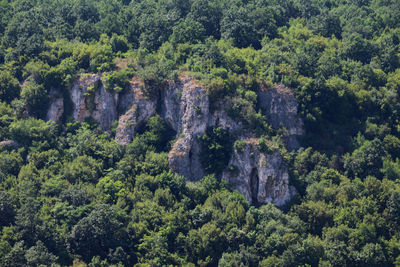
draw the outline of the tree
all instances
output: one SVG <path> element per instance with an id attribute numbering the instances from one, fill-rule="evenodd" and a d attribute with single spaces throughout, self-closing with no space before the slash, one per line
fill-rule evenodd
<path id="1" fill-rule="evenodd" d="M 0 220 L 0 230 L 2 226 L 7 226 L 14 222 L 15 214 L 14 204 L 15 204 L 13 199 L 11 195 L 8 192 L 0 191 L 0 215 L 1 213 Z"/>
<path id="2" fill-rule="evenodd" d="M 381 170 L 383 162 L 382 158 L 385 154 L 382 143 L 379 139 L 375 139 L 371 141 L 366 141 L 362 146 L 354 151 L 351 156 L 348 156 L 345 158 L 344 167 L 348 176 L 364 178 L 368 175 L 372 175 L 377 177 L 381 177 Z"/>
<path id="3" fill-rule="evenodd" d="M 392 192 L 387 202 L 387 206 L 388 214 L 389 219 L 395 224 L 393 225 L 398 225 L 400 222 L 400 208 L 398 202 L 399 204 L 400 198 L 400 192 L 396 190 Z"/>
<path id="4" fill-rule="evenodd" d="M 108 205 L 103 204 L 98 206 L 86 217 L 80 220 L 73 228 L 69 237 L 69 242 L 72 252 L 81 255 L 85 262 L 89 262 L 93 257 L 98 255 L 102 258 L 106 257 L 110 249 L 115 249 L 120 246 L 124 247 L 126 245 L 127 237 L 124 228 L 124 219 L 115 207 L 108 206 Z"/>
<path id="5" fill-rule="evenodd" d="M 304 202 L 300 205 L 295 208 L 295 211 L 299 218 L 306 222 L 308 227 L 308 232 L 314 234 L 321 235 L 323 227 L 328 227 L 329 225 L 333 225 L 333 212 L 330 207 L 323 202 L 315 202 L 311 201 L 309 202 Z"/>
<path id="6" fill-rule="evenodd" d="M 190 12 L 188 15 L 188 17 L 198 22 L 202 25 L 205 30 L 205 36 L 213 36 L 218 39 L 220 35 L 219 28 L 220 23 L 219 22 L 221 18 L 221 9 L 217 6 L 216 2 L 213 2 L 205 0 L 197 0 L 192 3 Z"/>
<path id="7" fill-rule="evenodd" d="M 0 99 L 8 103 L 9 103 L 15 98 L 19 96 L 20 91 L 20 87 L 18 81 L 10 72 L 6 71 L 0 71 Z"/>
<path id="8" fill-rule="evenodd" d="M 173 29 L 173 32 L 170 39 L 172 43 L 194 43 L 203 41 L 205 36 L 205 30 L 202 24 L 189 18 L 186 18 L 186 19 L 177 24 Z"/>
<path id="9" fill-rule="evenodd" d="M 240 7 L 233 5 L 225 12 L 221 22 L 221 37 L 225 39 L 233 39 L 235 45 L 239 47 L 247 47 L 254 43 L 257 39 L 256 33 L 253 26 L 249 12 L 245 7 Z"/>
<path id="10" fill-rule="evenodd" d="M 42 241 L 37 241 L 35 246 L 32 246 L 31 248 L 26 251 L 25 256 L 28 266 L 33 266 L 37 267 L 45 265 L 49 265 L 53 266 L 57 261 L 58 257 L 48 251 L 48 250 L 45 246 Z"/>
<path id="11" fill-rule="evenodd" d="M 24 241 L 20 241 L 15 243 L 12 249 L 5 257 L 5 258 L 0 261 L 0 263 L 4 264 L 4 266 L 9 266 L 24 267 L 26 266 L 25 249 L 24 245 Z"/>
<path id="12" fill-rule="evenodd" d="M 101 163 L 90 157 L 86 156 L 79 156 L 71 162 L 64 165 L 64 177 L 68 180 L 73 183 L 79 182 L 96 182 L 100 176 L 102 169 Z"/>
<path id="13" fill-rule="evenodd" d="M 25 120 L 19 120 L 11 123 L 10 128 L 10 137 L 15 140 L 20 144 L 28 147 L 33 144 L 39 148 L 49 148 L 49 146 L 53 145 L 55 140 L 55 125 L 50 123 L 45 122 L 34 118 L 29 118 Z"/>
<path id="14" fill-rule="evenodd" d="M 37 84 L 33 82 L 29 82 L 24 86 L 23 87 L 21 93 L 21 97 L 24 102 L 26 107 L 30 113 L 40 118 L 44 118 L 46 110 L 47 110 L 48 100 L 47 90 L 45 89 L 43 85 Z"/>
<path id="15" fill-rule="evenodd" d="M 232 150 L 231 138 L 228 131 L 220 127 L 215 128 L 207 128 L 206 134 L 198 137 L 200 141 L 201 145 L 201 156 L 200 160 L 206 172 L 211 173 L 221 174 L 224 169 L 227 165 L 229 161 Z"/>

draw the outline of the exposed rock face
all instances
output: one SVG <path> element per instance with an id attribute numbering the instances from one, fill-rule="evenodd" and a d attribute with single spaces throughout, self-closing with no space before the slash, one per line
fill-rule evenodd
<path id="1" fill-rule="evenodd" d="M 196 81 L 191 77 L 183 76 L 176 82 L 169 82 L 167 88 L 161 89 L 159 95 L 149 98 L 142 92 L 143 84 L 136 78 L 132 79 L 130 88 L 122 93 L 112 93 L 106 90 L 101 82 L 101 76 L 96 74 L 90 74 L 81 76 L 74 84 L 70 92 L 73 108 L 72 114 L 75 120 L 82 121 L 90 116 L 106 130 L 110 130 L 114 121 L 118 119 L 118 126 L 115 139 L 118 143 L 129 144 L 132 140 L 140 127 L 153 115 L 158 114 L 165 119 L 176 133 L 176 140 L 169 154 L 168 159 L 171 169 L 188 179 L 196 181 L 204 177 L 205 173 L 200 162 L 200 155 L 201 149 L 198 136 L 205 134 L 208 127 L 221 127 L 227 130 L 237 138 L 243 139 L 247 142 L 242 152 L 235 151 L 231 156 L 229 165 L 235 168 L 237 172 L 225 171 L 222 176 L 251 203 L 255 205 L 271 202 L 279 206 L 284 204 L 291 196 L 291 191 L 289 185 L 289 176 L 280 152 L 269 154 L 260 153 L 258 146 L 258 139 L 254 138 L 252 133 L 244 130 L 243 124 L 235 120 L 226 113 L 225 108 L 230 105 L 229 101 L 220 102 L 215 110 L 210 111 L 210 103 L 206 90 Z M 283 127 L 287 129 L 288 133 L 287 141 L 289 148 L 297 148 L 299 144 L 296 138 L 303 134 L 303 125 L 297 114 L 297 101 L 288 89 L 283 86 L 278 86 L 271 89 L 261 90 L 258 95 L 258 106 L 266 116 L 269 123 L 276 129 Z M 59 121 L 64 109 L 62 102 L 55 94 L 52 99 L 48 115 L 48 120 Z"/>
<path id="2" fill-rule="evenodd" d="M 54 90 L 51 90 L 49 94 L 50 96 L 50 105 L 46 116 L 46 120 L 48 121 L 52 121 L 56 123 L 60 123 L 62 116 L 64 112 L 64 100 L 62 96 L 58 94 L 58 92 Z"/>
<path id="3" fill-rule="evenodd" d="M 118 118 L 117 109 L 118 95 L 114 95 L 110 92 L 106 90 L 100 80 L 101 75 L 95 74 L 81 76 L 74 84 L 71 90 L 70 95 L 74 106 L 73 111 L 74 120 L 83 121 L 87 118 L 91 117 L 101 125 L 103 129 L 107 130 L 111 129 L 113 121 Z"/>
<path id="4" fill-rule="evenodd" d="M 124 144 L 129 144 L 132 140 L 139 127 L 144 123 L 152 116 L 156 113 L 156 108 L 157 104 L 155 100 L 150 99 L 144 95 L 141 89 L 142 84 L 136 79 L 133 79 L 131 83 L 131 87 L 128 93 L 124 95 L 121 106 L 126 108 L 129 104 L 126 102 L 131 100 L 131 108 L 124 114 L 119 118 L 118 126 L 115 139 L 118 142 Z"/>
<path id="5" fill-rule="evenodd" d="M 216 110 L 211 115 L 209 105 L 210 107 L 209 99 L 206 90 L 197 82 L 191 77 L 183 76 L 178 83 L 170 83 L 168 89 L 163 92 L 161 114 L 170 124 L 173 129 L 177 132 L 178 138 L 174 144 L 169 154 L 169 163 L 171 168 L 176 172 L 191 180 L 197 181 L 204 177 L 205 173 L 201 165 L 199 154 L 201 149 L 198 139 L 198 135 L 203 135 L 208 127 L 221 127 L 233 131 L 237 130 L 241 128 L 241 124 L 235 121 L 227 115 L 224 109 L 226 103 L 221 103 L 221 109 Z"/>
<path id="6" fill-rule="evenodd" d="M 246 144 L 242 151 L 235 151 L 232 156 L 229 165 L 234 167 L 235 171 L 225 171 L 222 177 L 231 184 L 233 189 L 237 189 L 245 198 L 248 202 L 254 205 L 263 204 L 269 202 L 273 203 L 278 206 L 284 205 L 290 198 L 293 192 L 289 186 L 289 178 L 288 171 L 278 150 L 272 154 L 267 155 L 259 151 L 258 144 L 259 139 L 255 138 L 245 139 Z"/>
<path id="7" fill-rule="evenodd" d="M 193 180 L 199 180 L 204 176 L 204 172 L 200 162 L 199 154 L 200 150 L 200 146 L 196 136 L 205 133 L 208 125 L 209 113 L 209 100 L 205 89 L 203 88 L 190 77 L 183 77 L 179 83 L 170 84 L 165 94 L 166 96 L 162 110 L 162 113 L 175 131 L 180 135 L 175 143 L 169 154 L 169 164 L 174 171 L 184 176 Z M 177 101 L 179 96 L 181 101 Z"/>
<path id="8" fill-rule="evenodd" d="M 290 90 L 283 85 L 279 85 L 270 89 L 261 90 L 258 95 L 258 106 L 266 116 L 270 124 L 276 129 L 283 127 L 287 129 L 288 133 L 288 137 L 286 139 L 287 145 L 289 149 L 294 149 L 299 148 L 299 144 L 298 139 L 304 133 L 302 120 L 299 118 L 298 114 L 297 105 L 298 107 L 297 101 Z"/>

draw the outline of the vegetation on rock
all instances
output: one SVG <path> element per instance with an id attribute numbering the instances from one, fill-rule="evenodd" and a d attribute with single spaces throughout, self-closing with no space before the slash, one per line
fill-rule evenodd
<path id="1" fill-rule="evenodd" d="M 399 266 L 400 262 L 400 5 L 397 0 L 174 0 L 169 1 L 109 0 L 0 0 L 0 266 L 130 266 L 134 265 L 243 266 Z M 221 178 L 221 174 L 228 166 L 230 153 L 243 151 L 245 144 L 238 135 L 232 135 L 220 128 L 211 129 L 199 139 L 202 145 L 201 157 L 208 175 L 198 182 L 186 182 L 183 177 L 172 172 L 168 164 L 168 154 L 173 136 L 169 123 L 159 116 L 152 116 L 127 146 L 114 142 L 114 131 L 103 131 L 95 121 L 75 122 L 70 114 L 66 114 L 60 124 L 44 121 L 51 100 L 50 91 L 66 96 L 74 81 L 86 73 L 102 74 L 101 81 L 109 94 L 123 93 L 129 88 L 132 76 L 141 79 L 146 97 L 155 97 L 183 72 L 193 77 L 206 88 L 212 110 L 226 102 L 225 111 L 258 138 L 260 150 L 265 154 L 279 149 L 289 169 L 291 183 L 299 194 L 281 211 L 270 203 L 257 208 L 249 205 L 243 197 Z M 288 129 L 273 129 L 259 105 L 258 93 L 281 84 L 290 88 L 299 103 L 299 113 L 304 123 L 305 133 L 299 150 L 289 151 L 284 147 Z"/>

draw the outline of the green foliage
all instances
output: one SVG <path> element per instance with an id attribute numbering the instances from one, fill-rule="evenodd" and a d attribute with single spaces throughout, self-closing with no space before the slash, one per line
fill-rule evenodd
<path id="1" fill-rule="evenodd" d="M 174 131 L 165 120 L 158 115 L 149 118 L 149 119 L 144 127 L 145 131 L 141 137 L 140 137 L 142 141 L 146 143 L 147 145 L 152 146 L 158 151 L 167 151 L 170 149 L 170 145 L 169 141 L 176 135 Z"/>
<path id="2" fill-rule="evenodd" d="M 49 252 L 48 250 L 41 241 L 38 241 L 35 246 L 33 246 L 29 249 L 26 252 L 25 257 L 28 265 L 33 266 L 38 266 L 48 264 L 52 264 L 50 265 L 56 264 L 58 257 Z"/>
<path id="3" fill-rule="evenodd" d="M 246 145 L 246 141 L 244 140 L 236 140 L 234 143 L 234 150 L 238 153 L 243 153 L 244 149 Z"/>
<path id="4" fill-rule="evenodd" d="M 205 30 L 202 24 L 189 18 L 187 18 L 178 24 L 173 28 L 173 32 L 171 36 L 171 42 L 174 43 L 195 43 L 204 40 L 205 34 Z"/>
<path id="5" fill-rule="evenodd" d="M 84 260 L 88 262 L 92 259 L 93 256 L 99 255 L 102 257 L 106 256 L 110 249 L 115 249 L 124 242 L 123 229 L 123 214 L 118 213 L 118 209 L 104 205 L 100 205 L 87 216 L 77 223 L 72 230 L 69 239 L 72 251 L 84 255 Z"/>
<path id="6" fill-rule="evenodd" d="M 227 165 L 229 161 L 232 150 L 231 138 L 228 131 L 220 127 L 215 128 L 208 128 L 206 134 L 198 137 L 201 144 L 201 152 L 200 159 L 203 166 L 206 172 L 210 173 L 214 173 L 220 175 Z"/>
<path id="7" fill-rule="evenodd" d="M 400 175 L 400 68 L 399 54 L 400 34 L 400 4 L 394 0 L 363 1 L 271 0 L 226 1 L 193 0 L 153 1 L 104 0 L 46 1 L 2 0 L 0 6 L 0 141 L 6 141 L 0 149 L 0 266 L 167 266 L 400 266 L 400 188 L 398 182 Z M 182 72 L 197 79 L 207 90 L 212 113 L 218 107 L 243 126 L 244 132 L 230 132 L 221 128 L 211 128 L 199 138 L 201 161 L 208 175 L 198 182 L 185 182 L 184 178 L 172 172 L 168 165 L 168 151 L 175 133 L 159 115 L 150 118 L 127 147 L 117 144 L 108 133 L 101 132 L 94 124 L 74 122 L 58 126 L 30 117 L 45 118 L 49 92 L 56 90 L 67 102 L 68 90 L 76 77 L 85 73 L 101 73 L 104 86 L 115 94 L 124 93 L 133 76 L 144 82 L 143 89 L 147 97 L 158 98 L 171 80 L 177 81 Z M 247 134 L 260 138 L 258 148 L 263 153 L 281 152 L 290 175 L 290 184 L 296 187 L 299 194 L 284 213 L 270 204 L 251 208 L 240 193 L 231 191 L 221 177 L 228 164 L 233 149 L 239 154 L 245 151 Z M 271 128 L 267 111 L 260 108 L 258 93 L 283 83 L 298 100 L 298 112 L 304 122 L 305 134 L 301 149 L 287 152 L 283 140 L 287 140 L 288 130 Z M 280 117 L 279 103 L 272 103 L 269 111 Z M 282 104 L 289 98 L 282 92 Z M 227 175 L 234 175 L 235 170 L 231 168 Z"/>
<path id="8" fill-rule="evenodd" d="M 130 80 L 132 76 L 132 70 L 128 69 L 124 69 L 120 71 L 116 71 L 105 74 L 101 79 L 106 89 L 111 91 L 120 92 L 124 91 L 129 85 Z"/>
<path id="9" fill-rule="evenodd" d="M 20 88 L 18 82 L 18 81 L 10 72 L 4 71 L 0 71 L 0 99 L 5 102 L 9 103 L 15 98 L 19 96 Z"/>
<path id="10" fill-rule="evenodd" d="M 113 35 L 110 41 L 113 52 L 121 52 L 123 53 L 128 51 L 129 49 L 129 43 L 125 36 L 121 36 Z"/>
<path id="11" fill-rule="evenodd" d="M 0 226 L 2 227 L 7 226 L 14 222 L 15 215 L 15 211 L 14 206 L 15 204 L 11 197 L 12 196 L 8 193 L 3 191 L 0 191 L 0 212 L 2 215 L 0 222 Z"/>
<path id="12" fill-rule="evenodd" d="M 85 155 L 86 156 L 80 156 L 76 158 L 70 163 L 64 165 L 64 178 L 68 180 L 68 181 L 72 183 L 81 182 L 96 182 L 99 177 L 101 173 L 101 164 L 94 159 Z"/>
<path id="13" fill-rule="evenodd" d="M 9 132 L 9 125 L 13 122 L 14 118 L 15 120 L 13 112 L 10 106 L 9 106 L 4 102 L 0 102 L 0 139 L 4 140 L 8 138 Z"/>
<path id="14" fill-rule="evenodd" d="M 15 140 L 19 143 L 23 145 L 28 147 L 33 144 L 36 146 L 46 148 L 53 144 L 55 136 L 55 125 L 44 121 L 32 118 L 29 118 L 25 120 L 19 120 L 11 123 L 10 128 L 10 137 Z"/>
<path id="15" fill-rule="evenodd" d="M 33 82 L 28 82 L 22 89 L 21 94 L 21 98 L 24 102 L 25 106 L 31 114 L 32 114 L 40 118 L 44 117 L 46 109 L 43 107 L 47 107 L 48 102 L 48 98 L 47 91 L 44 87 L 43 85 L 40 85 Z"/>
<path id="16" fill-rule="evenodd" d="M 344 165 L 348 175 L 353 177 L 356 176 L 364 179 L 367 175 L 373 175 L 377 177 L 381 177 L 380 170 L 382 166 L 382 158 L 385 154 L 381 140 L 375 139 L 371 141 L 366 141 L 361 147 L 355 150 L 351 156 L 348 155 L 345 160 Z"/>

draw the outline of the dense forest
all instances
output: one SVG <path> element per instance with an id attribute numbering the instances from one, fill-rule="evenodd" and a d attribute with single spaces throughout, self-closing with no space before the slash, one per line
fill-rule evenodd
<path id="1" fill-rule="evenodd" d="M 395 0 L 61 0 L 0 0 L 0 266 L 358 266 L 400 266 L 400 2 Z M 45 118 L 52 88 L 66 93 L 77 76 L 83 73 L 103 73 L 102 79 L 108 90 L 120 92 L 126 89 L 132 77 L 139 77 L 144 83 L 144 92 L 150 96 L 183 73 L 189 73 L 205 86 L 212 104 L 228 98 L 233 104 L 228 110 L 261 139 L 260 146 L 267 152 L 273 147 L 283 155 L 297 193 L 287 205 L 278 208 L 271 204 L 252 206 L 220 176 L 230 152 L 226 143 L 233 142 L 223 130 L 215 129 L 202 137 L 202 159 L 207 175 L 198 182 L 190 182 L 172 171 L 168 164 L 168 154 L 173 138 L 166 122 L 159 116 L 151 117 L 129 145 L 121 145 L 114 140 L 116 124 L 111 131 L 104 131 L 94 120 L 76 121 L 70 116 L 63 116 L 61 123 L 46 122 Z M 282 84 L 291 89 L 298 102 L 305 132 L 298 150 L 286 149 L 283 140 L 285 130 L 273 130 L 257 109 L 257 91 L 261 80 L 271 86 Z M 235 141 L 233 149 L 240 149 L 241 141 Z"/>

